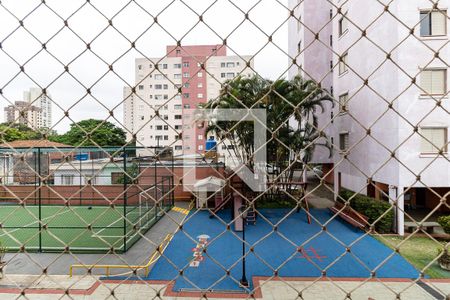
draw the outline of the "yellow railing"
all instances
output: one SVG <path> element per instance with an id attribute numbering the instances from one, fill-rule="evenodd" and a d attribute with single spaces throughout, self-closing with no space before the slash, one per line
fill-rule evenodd
<path id="1" fill-rule="evenodd" d="M 148 263 L 145 265 L 99 265 L 95 264 L 91 265 L 79 264 L 70 265 L 69 276 L 72 277 L 74 269 L 86 269 L 91 272 L 94 269 L 105 269 L 105 276 L 110 276 L 111 269 L 130 269 L 134 271 L 132 272 L 136 272 L 139 270 L 145 270 L 145 276 L 148 276 L 150 266 L 158 260 L 161 255 L 165 250 L 174 236 L 171 234 L 167 234 L 165 238 L 160 245 L 158 245 L 157 249 L 150 258 Z"/>

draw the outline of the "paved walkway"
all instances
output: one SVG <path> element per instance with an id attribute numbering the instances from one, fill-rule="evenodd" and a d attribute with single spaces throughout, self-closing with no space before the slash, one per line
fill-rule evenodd
<path id="1" fill-rule="evenodd" d="M 312 279 L 290 278 L 285 280 L 275 279 L 254 278 L 256 289 L 254 296 L 258 299 L 299 299 L 301 293 L 301 299 L 314 300 L 344 299 L 349 295 L 353 300 L 386 299 L 395 299 L 400 293 L 400 299 L 421 300 L 450 299 L 450 281 L 444 282 L 434 282 L 428 281 L 422 284 L 417 284 L 407 280 L 401 281 L 365 282 L 350 279 L 346 280 L 324 279 L 316 281 Z M 17 299 L 23 290 L 25 299 L 36 300 L 61 299 L 151 299 L 155 297 L 163 299 L 200 299 L 202 295 L 198 293 L 175 293 L 171 291 L 169 283 L 142 282 L 134 282 L 126 281 L 122 282 L 100 281 L 94 276 L 76 276 L 72 278 L 54 275 L 48 276 L 32 276 L 10 275 L 0 281 L 0 300 Z M 207 293 L 207 298 L 222 299 L 239 298 L 243 299 L 251 297 L 245 294 L 213 294 Z M 17 282 L 28 283 L 19 286 Z"/>
<path id="2" fill-rule="evenodd" d="M 179 211 L 171 210 L 159 221 L 129 250 L 124 254 L 88 254 L 34 253 L 15 253 L 7 254 L 5 259 L 7 263 L 5 270 L 5 274 L 23 274 L 38 275 L 42 274 L 42 270 L 47 269 L 47 274 L 56 275 L 67 275 L 72 264 L 100 264 L 139 265 L 146 264 L 158 245 L 162 242 L 167 235 L 173 233 L 186 215 L 182 210 Z M 184 202 L 176 203 L 176 207 L 188 208 L 189 203 Z M 98 270 L 92 272 L 103 272 L 105 270 Z M 123 272 L 123 270 L 117 270 L 117 272 Z M 83 270 L 79 270 L 78 273 L 83 272 Z"/>

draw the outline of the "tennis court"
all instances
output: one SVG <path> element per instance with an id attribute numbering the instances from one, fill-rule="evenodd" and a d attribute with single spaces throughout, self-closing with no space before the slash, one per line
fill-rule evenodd
<path id="1" fill-rule="evenodd" d="M 41 251 L 45 252 L 56 251 L 63 251 L 67 245 L 71 251 L 80 252 L 107 252 L 113 247 L 116 252 L 124 252 L 130 247 L 154 224 L 163 216 L 162 210 L 168 210 L 171 206 L 161 207 L 145 204 L 146 205 L 126 206 L 72 206 L 52 206 L 48 205 L 34 206 L 0 205 L 0 218 L 1 222 L 0 241 L 10 250 L 18 251 L 23 245 L 26 251 Z"/>

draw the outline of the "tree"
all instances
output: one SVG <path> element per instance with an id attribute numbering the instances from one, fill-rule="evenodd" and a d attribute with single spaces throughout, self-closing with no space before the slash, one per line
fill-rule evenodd
<path id="1" fill-rule="evenodd" d="M 69 131 L 62 135 L 50 137 L 50 140 L 74 146 L 94 146 L 98 145 L 103 147 L 108 146 L 122 146 L 126 144 L 126 135 L 124 130 L 109 122 L 101 120 L 89 119 L 72 124 Z"/>
<path id="2" fill-rule="evenodd" d="M 207 103 L 203 108 L 213 110 L 217 108 L 222 109 L 235 109 L 256 108 L 265 109 L 267 114 L 267 153 L 268 163 L 278 168 L 281 172 L 280 181 L 291 182 L 296 169 L 306 171 L 306 166 L 311 160 L 315 147 L 322 146 L 330 149 L 327 137 L 318 130 L 317 111 L 322 110 L 324 102 L 331 100 L 328 93 L 322 89 L 318 84 L 310 80 L 306 80 L 298 76 L 290 80 L 281 79 L 276 81 L 265 80 L 257 76 L 250 77 L 238 77 L 225 83 L 218 98 Z M 253 125 L 248 122 L 230 121 L 219 121 L 209 125 L 207 130 L 215 133 L 219 140 L 228 140 L 235 145 L 235 153 L 248 168 L 253 168 L 253 156 L 255 149 L 253 149 Z"/>
<path id="3" fill-rule="evenodd" d="M 41 139 L 43 135 L 41 132 L 33 130 L 25 125 L 16 123 L 2 123 L 0 126 L 0 135 L 1 143 L 8 142 L 19 140 L 28 140 Z"/>

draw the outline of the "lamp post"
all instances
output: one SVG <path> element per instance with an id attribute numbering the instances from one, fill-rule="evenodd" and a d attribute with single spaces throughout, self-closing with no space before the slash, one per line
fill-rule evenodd
<path id="1" fill-rule="evenodd" d="M 243 225 L 242 230 L 243 228 L 242 235 L 243 239 L 242 248 L 242 277 L 240 281 L 240 285 L 243 287 L 249 287 L 249 284 L 246 277 L 246 266 L 245 247 L 246 249 L 245 242 L 245 226 L 246 220 L 248 213 L 248 211 L 245 206 L 240 206 L 239 211 L 240 215 L 243 221 Z"/>

